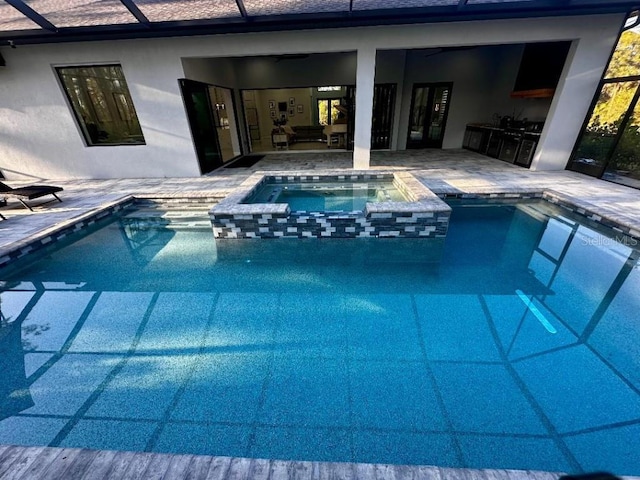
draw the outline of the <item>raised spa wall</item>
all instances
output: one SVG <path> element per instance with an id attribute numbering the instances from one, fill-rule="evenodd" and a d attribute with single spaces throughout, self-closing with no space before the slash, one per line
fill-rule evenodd
<path id="1" fill-rule="evenodd" d="M 451 208 L 408 172 L 362 172 L 354 171 L 347 174 L 331 172 L 312 175 L 293 175 L 275 172 L 257 173 L 251 176 L 209 212 L 215 239 L 280 238 L 365 238 L 369 237 L 430 238 L 446 237 Z M 291 211 L 287 203 L 246 204 L 242 202 L 265 182 L 284 183 L 344 183 L 392 180 L 394 185 L 408 200 L 404 202 L 367 203 L 364 211 L 344 212 L 311 212 Z"/>

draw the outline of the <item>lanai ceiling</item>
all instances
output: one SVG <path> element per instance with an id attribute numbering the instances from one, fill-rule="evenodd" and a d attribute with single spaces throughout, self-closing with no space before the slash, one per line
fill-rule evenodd
<path id="1" fill-rule="evenodd" d="M 640 5 L 640 0 L 316 0 L 312 1 L 304 0 L 0 0 L 0 45 L 107 39 L 212 34 L 239 32 L 398 24 L 486 19 L 629 12 Z"/>

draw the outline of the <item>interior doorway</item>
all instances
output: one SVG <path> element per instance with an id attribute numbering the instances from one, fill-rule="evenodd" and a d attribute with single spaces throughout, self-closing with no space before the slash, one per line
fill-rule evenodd
<path id="1" fill-rule="evenodd" d="M 410 112 L 409 130 L 407 141 L 407 148 L 442 148 L 452 88 L 452 83 L 432 83 L 428 84 L 415 84 L 413 88 Z"/>
<path id="2" fill-rule="evenodd" d="M 242 99 L 245 116 L 245 127 L 251 146 L 251 151 L 255 153 L 264 153 L 287 150 L 306 151 L 322 151 L 328 148 L 345 149 L 349 109 L 347 105 L 347 86 L 313 86 L 309 87 L 278 88 L 246 90 L 242 90 Z"/>

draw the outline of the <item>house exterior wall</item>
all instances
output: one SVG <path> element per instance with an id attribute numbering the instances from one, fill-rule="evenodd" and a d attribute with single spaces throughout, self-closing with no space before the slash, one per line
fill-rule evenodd
<path id="1" fill-rule="evenodd" d="M 235 83 L 235 89 L 251 83 L 258 73 L 235 66 L 216 73 L 213 66 L 199 65 L 191 59 L 215 57 L 236 57 L 302 53 L 365 52 L 369 58 L 371 50 L 399 50 L 449 46 L 513 44 L 540 41 L 574 40 L 574 61 L 566 70 L 550 109 L 558 117 L 547 122 L 535 163 L 541 169 L 563 168 L 581 125 L 624 18 L 620 15 L 601 16 L 503 20 L 308 31 L 294 31 L 177 38 L 130 40 L 21 46 L 16 49 L 1 49 L 7 65 L 0 70 L 0 168 L 7 178 L 95 178 L 192 176 L 200 174 L 177 80 L 186 76 L 218 76 L 217 84 Z M 89 147 L 85 145 L 52 66 L 118 63 L 122 66 L 145 137 L 146 145 Z M 461 146 L 463 124 L 472 120 L 469 112 L 484 113 L 488 95 L 474 97 L 471 87 L 455 86 L 444 148 L 456 148 Z M 401 78 L 399 116 L 394 144 L 401 148 L 406 137 L 406 119 L 412 82 L 422 77 L 416 69 L 437 71 L 437 66 L 419 65 L 408 55 L 405 73 L 376 71 L 376 78 Z M 381 65 L 402 64 L 404 59 L 394 62 L 381 61 Z M 490 79 L 485 74 L 481 81 L 491 86 Z M 544 161 L 546 153 L 551 154 L 552 161 Z"/>

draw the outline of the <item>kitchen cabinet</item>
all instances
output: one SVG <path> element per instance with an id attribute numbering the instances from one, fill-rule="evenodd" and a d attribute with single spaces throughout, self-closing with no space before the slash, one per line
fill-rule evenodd
<path id="1" fill-rule="evenodd" d="M 517 165 L 524 167 L 530 167 L 539 139 L 540 134 L 525 133 L 521 142 L 520 148 L 514 163 Z"/>
<path id="2" fill-rule="evenodd" d="M 529 167 L 538 144 L 543 124 L 542 122 L 525 122 L 517 128 L 501 128 L 488 125 L 472 124 L 467 125 L 463 141 L 463 148 L 524 167 Z"/>
<path id="3" fill-rule="evenodd" d="M 485 133 L 481 128 L 467 127 L 465 134 L 463 145 L 464 148 L 474 151 L 480 151 L 481 146 Z"/>
<path id="4" fill-rule="evenodd" d="M 489 146 L 498 139 L 501 129 L 492 126 L 478 125 L 467 125 L 463 142 L 463 148 L 484 154 L 488 154 Z"/>

